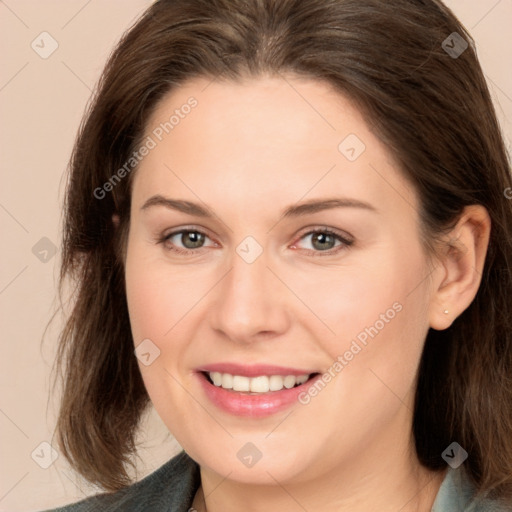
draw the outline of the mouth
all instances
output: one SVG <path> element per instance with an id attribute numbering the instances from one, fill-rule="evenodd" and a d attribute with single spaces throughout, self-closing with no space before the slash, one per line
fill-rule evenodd
<path id="1" fill-rule="evenodd" d="M 262 375 L 251 377 L 216 371 L 210 372 L 200 371 L 204 378 L 212 385 L 219 388 L 236 393 L 241 393 L 249 395 L 257 395 L 280 392 L 284 389 L 292 389 L 306 384 L 320 374 L 317 372 L 307 374 L 295 375 Z"/>
<path id="2" fill-rule="evenodd" d="M 285 410 L 300 403 L 299 399 L 302 394 L 322 376 L 320 372 L 265 365 L 245 366 L 230 364 L 215 364 L 195 370 L 205 396 L 213 406 L 225 413 L 236 416 L 243 417 L 262 418 Z"/>

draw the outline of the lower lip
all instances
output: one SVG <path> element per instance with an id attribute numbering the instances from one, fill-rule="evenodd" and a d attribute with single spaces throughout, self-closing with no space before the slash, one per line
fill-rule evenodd
<path id="1" fill-rule="evenodd" d="M 298 395 L 308 389 L 322 375 L 317 375 L 303 384 L 290 389 L 283 388 L 282 390 L 265 393 L 251 394 L 229 390 L 213 385 L 203 373 L 197 373 L 199 379 L 207 396 L 212 403 L 224 411 L 237 416 L 254 417 L 266 417 L 284 410 L 298 402 Z"/>

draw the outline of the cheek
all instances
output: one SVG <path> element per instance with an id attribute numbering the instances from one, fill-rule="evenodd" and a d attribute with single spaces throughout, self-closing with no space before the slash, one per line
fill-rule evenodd
<path id="1" fill-rule="evenodd" d="M 188 335 L 186 322 L 180 322 L 190 307 L 185 297 L 186 289 L 176 272 L 170 272 L 168 266 L 157 260 L 143 245 L 133 241 L 128 247 L 126 262 L 126 291 L 131 328 L 136 348 L 144 340 L 149 339 L 159 350 L 158 356 L 148 365 L 138 362 L 142 377 L 147 391 L 156 410 L 171 432 L 179 432 L 183 429 L 192 428 L 186 413 L 188 396 L 179 382 L 179 365 L 184 359 L 187 344 L 179 341 L 186 340 Z M 151 346 L 150 350 L 152 358 L 155 349 Z M 181 411 L 180 415 L 175 414 L 177 409 Z"/>
<path id="2" fill-rule="evenodd" d="M 129 314 L 133 337 L 136 345 L 144 338 L 154 339 L 159 337 L 163 334 L 164 328 L 163 322 L 164 318 L 162 301 L 158 300 L 161 290 L 154 281 L 149 278 L 147 270 L 134 259 L 132 264 L 127 263 L 126 272 L 126 291 Z"/>
<path id="3" fill-rule="evenodd" d="M 390 393 L 386 386 L 396 391 L 402 397 L 413 383 L 428 328 L 426 277 L 428 270 L 420 247 L 410 244 L 406 259 L 402 250 L 388 248 L 370 262 L 360 261 L 357 272 L 351 271 L 349 267 L 340 270 L 337 278 L 326 279 L 314 289 L 304 281 L 303 293 L 308 289 L 309 305 L 332 331 L 320 341 L 332 364 L 342 357 L 341 366 L 337 365 L 333 372 L 344 375 L 342 379 L 336 379 L 340 387 L 359 391 L 375 398 L 380 394 Z"/>
<path id="4" fill-rule="evenodd" d="M 162 259 L 154 248 L 149 249 L 140 240 L 131 240 L 128 245 L 125 276 L 127 301 L 131 326 L 135 344 L 146 338 L 158 340 L 163 340 L 173 327 L 186 312 L 186 305 L 193 299 L 188 297 L 197 293 L 191 283 L 184 280 L 179 268 L 171 269 Z"/>
<path id="5" fill-rule="evenodd" d="M 148 252 L 137 233 L 132 231 L 129 235 L 125 268 L 126 294 L 132 334 L 136 346 L 143 340 L 148 338 L 160 345 L 158 341 L 169 328 L 166 321 L 165 311 L 169 307 L 162 298 L 163 289 L 162 279 L 157 279 L 154 262 L 149 259 Z"/>
<path id="6" fill-rule="evenodd" d="M 425 315 L 424 300 L 419 284 L 418 276 L 424 273 L 422 260 L 420 254 L 416 259 L 413 254 L 406 264 L 401 255 L 381 253 L 368 262 L 361 261 L 357 266 L 348 264 L 336 270 L 331 269 L 318 271 L 312 279 L 312 272 L 297 272 L 288 276 L 288 280 L 293 280 L 296 296 L 305 298 L 304 303 L 311 312 L 305 318 L 310 318 L 310 326 L 318 335 L 321 330 L 325 330 L 324 340 L 332 340 L 331 346 L 335 349 L 342 348 L 343 340 L 348 341 L 358 337 L 363 341 L 377 331 L 381 333 L 402 324 L 401 328 L 409 322 Z"/>

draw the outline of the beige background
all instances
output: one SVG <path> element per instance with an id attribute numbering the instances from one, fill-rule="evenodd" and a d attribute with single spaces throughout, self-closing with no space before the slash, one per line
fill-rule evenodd
<path id="1" fill-rule="evenodd" d="M 44 329 L 56 304 L 56 286 L 60 249 L 52 257 L 52 248 L 59 245 L 64 173 L 78 126 L 92 89 L 115 42 L 151 2 L 147 0 L 8 0 L 0 2 L 0 40 L 3 62 L 0 72 L 0 131 L 2 186 L 0 190 L 0 229 L 2 240 L 0 280 L 0 301 L 2 344 L 0 363 L 0 511 L 35 511 L 75 501 L 96 490 L 73 475 L 63 457 L 59 457 L 46 469 L 40 466 L 51 463 L 51 445 L 53 432 L 59 397 L 49 398 L 50 373 L 55 353 L 56 338 L 61 320 L 57 319 L 41 343 Z M 447 4 L 453 9 L 475 38 L 479 55 L 496 104 L 509 149 L 512 132 L 512 30 L 512 0 L 448 0 Z M 168 460 L 179 448 L 154 411 L 147 417 L 141 448 L 142 463 L 136 475 L 140 479 Z M 39 36 L 47 31 L 58 44 L 57 50 L 45 60 L 31 47 L 32 41 L 39 52 L 48 51 L 52 43 L 48 36 Z"/>

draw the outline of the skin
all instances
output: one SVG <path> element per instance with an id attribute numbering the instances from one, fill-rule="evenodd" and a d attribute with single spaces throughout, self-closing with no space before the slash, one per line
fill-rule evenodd
<path id="1" fill-rule="evenodd" d="M 418 464 L 411 435 L 413 400 L 418 366 L 428 328 L 445 329 L 471 303 L 478 289 L 489 237 L 490 219 L 482 206 L 468 207 L 447 239 L 456 240 L 462 251 L 443 249 L 430 265 L 420 240 L 417 195 L 388 152 L 349 100 L 322 82 L 290 76 L 250 79 L 239 83 L 195 79 L 166 95 L 147 124 L 146 136 L 193 95 L 199 104 L 145 157 L 134 175 L 130 224 L 126 255 L 126 291 L 135 346 L 148 337 L 161 351 L 149 367 L 139 363 L 145 385 L 159 416 L 186 451 L 200 465 L 202 483 L 194 501 L 194 509 L 212 512 L 251 511 L 429 511 L 446 472 L 432 472 Z M 326 371 L 350 346 L 353 339 L 397 302 L 403 307 L 308 405 L 297 404 L 267 418 L 237 417 L 217 409 L 206 397 L 193 371 L 200 365 L 217 362 L 264 363 Z M 330 209 L 294 218 L 280 218 L 284 209 L 299 202 L 335 197 L 353 198 L 371 204 L 377 211 L 351 207 Z M 207 204 L 214 217 L 206 219 L 160 206 L 141 209 L 145 201 L 155 195 Z M 336 239 L 324 248 L 309 231 L 329 227 L 354 241 L 338 252 L 341 242 Z M 355 134 L 367 147 L 352 163 L 337 148 L 348 134 Z M 236 253 L 236 247 L 249 235 L 262 247 L 263 253 L 250 265 Z M 240 462 L 236 454 L 248 441 L 257 446 L 263 457 L 250 469 Z M 180 229 L 198 230 L 207 234 L 202 248 L 179 234 L 163 244 L 158 238 Z M 171 251 L 173 246 L 197 252 L 184 255 Z"/>

